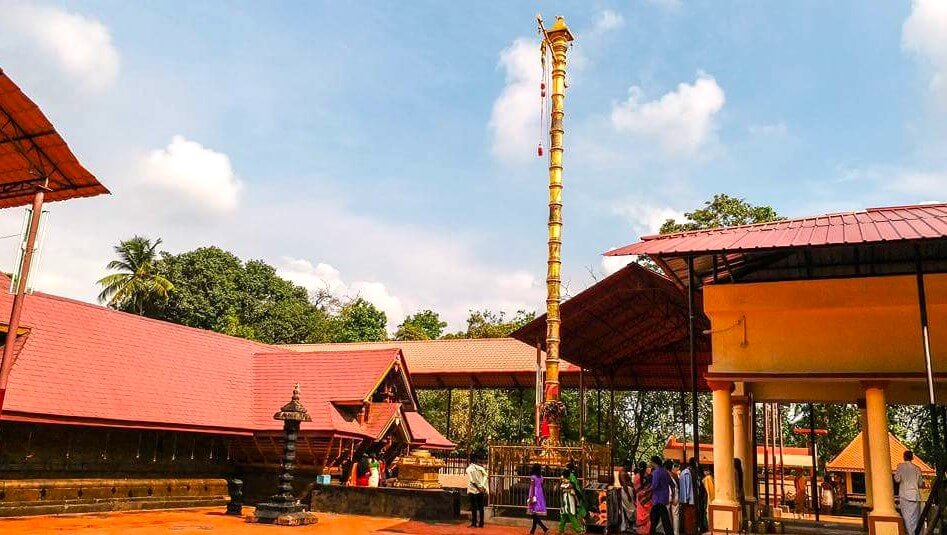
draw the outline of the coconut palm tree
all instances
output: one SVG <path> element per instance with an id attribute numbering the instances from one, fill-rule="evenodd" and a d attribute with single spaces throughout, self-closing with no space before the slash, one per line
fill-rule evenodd
<path id="1" fill-rule="evenodd" d="M 103 288 L 98 297 L 99 301 L 113 308 L 121 309 L 143 315 L 147 306 L 156 302 L 166 302 L 173 286 L 169 280 L 157 272 L 158 247 L 163 241 L 159 238 L 153 241 L 144 237 L 136 236 L 131 239 L 123 241 L 113 248 L 119 258 L 108 263 L 107 269 L 119 272 L 105 276 L 97 282 Z"/>

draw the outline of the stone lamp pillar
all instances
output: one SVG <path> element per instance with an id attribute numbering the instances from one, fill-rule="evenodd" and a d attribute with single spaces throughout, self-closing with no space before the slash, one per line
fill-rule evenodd
<path id="1" fill-rule="evenodd" d="M 301 422 L 310 422 L 311 418 L 306 410 L 299 401 L 299 385 L 296 383 L 290 402 L 282 407 L 274 416 L 274 420 L 282 420 L 284 424 L 284 434 L 285 444 L 279 479 L 278 492 L 268 501 L 257 506 L 255 512 L 255 518 L 257 522 L 290 526 L 312 524 L 318 520 L 311 512 L 306 511 L 306 507 L 295 498 L 292 487 L 293 476 L 292 471 L 294 467 L 296 456 L 296 444 Z"/>

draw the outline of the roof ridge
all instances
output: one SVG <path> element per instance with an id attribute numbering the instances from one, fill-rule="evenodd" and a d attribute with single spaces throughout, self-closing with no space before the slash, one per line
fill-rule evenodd
<path id="1" fill-rule="evenodd" d="M 288 344 L 273 344 L 277 347 L 298 347 L 318 345 L 330 345 L 334 346 L 357 345 L 373 345 L 404 344 L 417 345 L 437 342 L 440 343 L 452 343 L 478 341 L 489 341 L 493 342 L 504 341 L 515 341 L 518 343 L 525 343 L 509 336 L 503 337 L 467 338 L 444 338 L 421 340 L 397 340 L 375 341 L 353 342 L 323 342 Z"/>
<path id="2" fill-rule="evenodd" d="M 140 321 L 156 323 L 169 328 L 198 332 L 210 336 L 223 337 L 231 340 L 238 341 L 268 349 L 275 349 L 275 345 L 230 335 L 207 329 L 189 326 L 165 320 L 143 316 L 115 309 L 105 306 L 73 298 L 65 297 L 43 292 L 33 292 L 27 296 L 32 297 L 62 302 L 84 307 L 111 314 L 121 315 L 135 321 Z"/>
<path id="3" fill-rule="evenodd" d="M 316 350 L 309 351 L 279 350 L 286 346 L 274 345 L 270 346 L 275 351 L 253 353 L 253 356 L 303 356 L 319 354 L 320 355 L 339 355 L 345 353 L 340 351 Z M 400 348 L 393 347 L 389 348 L 380 347 L 372 349 L 352 349 L 351 353 L 369 353 L 373 354 L 401 352 Z"/>

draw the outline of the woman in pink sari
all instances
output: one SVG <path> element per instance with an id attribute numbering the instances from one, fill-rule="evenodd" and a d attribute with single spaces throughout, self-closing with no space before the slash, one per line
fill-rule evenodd
<path id="1" fill-rule="evenodd" d="M 644 462 L 638 464 L 638 470 L 634 479 L 634 484 L 636 500 L 636 533 L 646 535 L 650 533 L 651 524 L 650 515 L 652 507 L 652 493 L 650 475 L 650 470 Z"/>

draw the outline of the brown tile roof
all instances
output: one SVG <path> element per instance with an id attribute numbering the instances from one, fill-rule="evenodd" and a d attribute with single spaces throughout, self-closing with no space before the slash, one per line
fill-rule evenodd
<path id="1" fill-rule="evenodd" d="M 402 350 L 412 375 L 419 374 L 463 372 L 506 372 L 531 371 L 535 369 L 536 348 L 512 338 L 483 338 L 481 339 L 447 339 L 412 341 L 400 341 L 306 344 L 297 344 L 282 346 L 293 351 L 344 351 L 389 348 L 398 348 Z M 571 364 L 565 364 L 562 371 L 577 371 L 576 367 Z"/>

